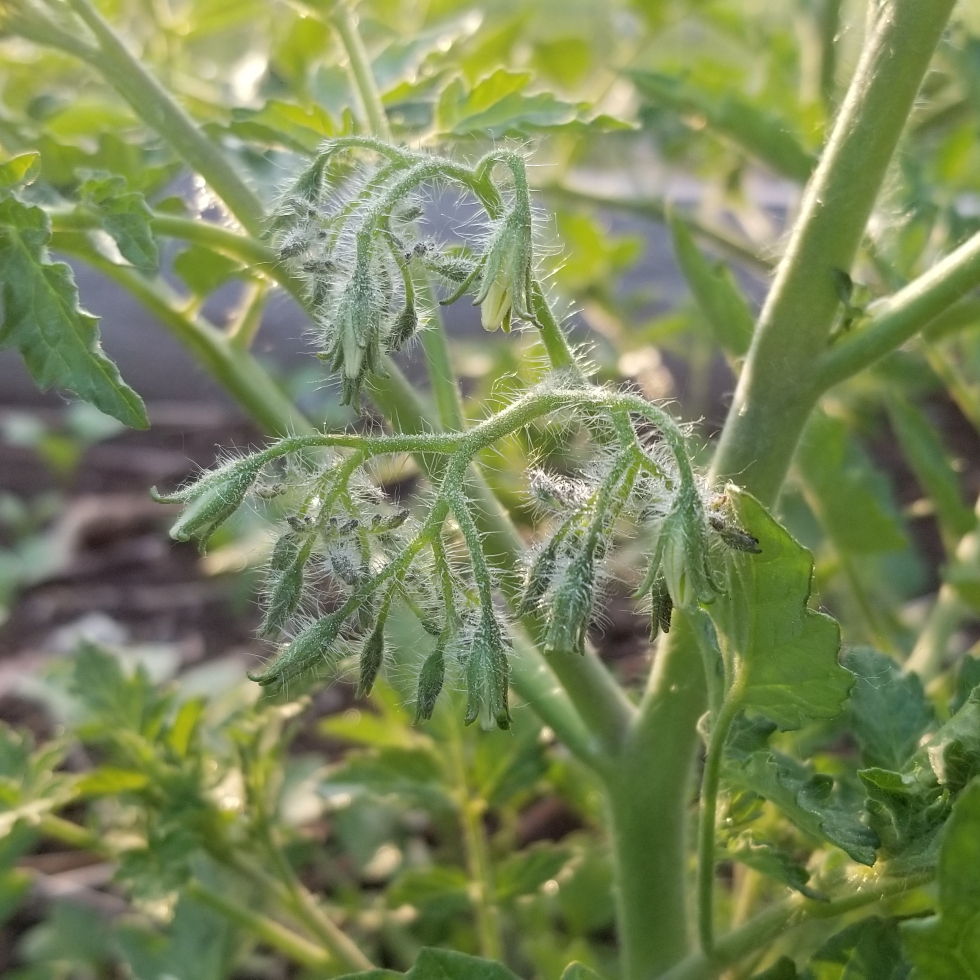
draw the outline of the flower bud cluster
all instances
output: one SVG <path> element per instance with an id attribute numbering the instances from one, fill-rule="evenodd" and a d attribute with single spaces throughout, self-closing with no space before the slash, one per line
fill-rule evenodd
<path id="1" fill-rule="evenodd" d="M 485 329 L 509 331 L 514 318 L 533 321 L 533 255 L 531 210 L 523 159 L 509 152 L 493 154 L 472 169 L 429 155 L 394 148 L 356 136 L 328 142 L 312 165 L 298 175 L 282 195 L 269 226 L 279 259 L 303 284 L 315 320 L 322 352 L 319 356 L 340 376 L 344 403 L 355 403 L 366 376 L 383 372 L 384 356 L 401 350 L 426 324 L 429 314 L 416 288 L 416 280 L 432 272 L 451 289 L 450 302 L 473 289 Z M 422 184 L 446 180 L 476 194 L 488 212 L 489 230 L 480 241 L 470 241 L 463 247 L 442 247 L 418 237 L 417 223 L 423 212 L 417 198 Z M 331 167 L 342 150 L 371 150 L 379 160 L 373 166 Z M 505 162 L 512 175 L 513 192 L 506 199 L 491 177 L 496 162 Z"/>

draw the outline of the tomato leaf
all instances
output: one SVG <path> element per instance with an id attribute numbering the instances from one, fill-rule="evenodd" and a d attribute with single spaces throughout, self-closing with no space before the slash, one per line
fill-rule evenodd
<path id="1" fill-rule="evenodd" d="M 98 319 L 81 308 L 72 270 L 66 263 L 51 262 L 46 249 L 50 238 L 50 220 L 41 208 L 23 203 L 10 195 L 0 201 L 0 278 L 3 300 L 3 321 L 0 327 L 0 349 L 17 348 L 35 381 L 44 391 L 53 386 L 70 390 L 105 413 L 136 429 L 149 426 L 142 399 L 123 381 L 115 364 L 104 354 L 99 343 Z"/>
<path id="2" fill-rule="evenodd" d="M 812 962 L 833 964 L 844 967 L 842 975 L 850 980 L 907 980 L 911 968 L 903 955 L 897 924 L 894 919 L 886 919 L 876 916 L 868 916 L 847 927 L 830 938 L 812 956 Z"/>
<path id="3" fill-rule="evenodd" d="M 784 729 L 797 729 L 808 719 L 832 718 L 838 715 L 854 680 L 851 674 L 839 665 L 840 631 L 835 619 L 808 608 L 813 567 L 812 555 L 789 535 L 750 494 L 732 487 L 728 492 L 738 524 L 758 540 L 759 554 L 737 551 L 726 554 L 725 588 L 707 608 L 723 648 L 731 659 L 738 682 L 740 706 L 763 713 Z"/>
<path id="4" fill-rule="evenodd" d="M 152 214 L 141 193 L 126 190 L 126 180 L 118 176 L 99 175 L 91 177 L 81 185 L 80 192 L 84 201 L 98 216 L 102 227 L 113 239 L 123 257 L 139 270 L 147 272 L 156 272 L 159 266 L 159 252 L 150 224 Z"/>
<path id="5" fill-rule="evenodd" d="M 695 299 L 723 351 L 731 357 L 742 357 L 748 350 L 754 328 L 754 317 L 729 269 L 722 263 L 712 264 L 705 257 L 696 244 L 685 221 L 673 213 L 669 220 L 675 255 Z"/>
<path id="6" fill-rule="evenodd" d="M 975 781 L 959 796 L 947 825 L 940 855 L 938 914 L 927 919 L 907 921 L 900 926 L 903 945 L 913 962 L 918 980 L 959 980 L 971 976 L 980 976 L 980 897 L 980 781 Z"/>
<path id="7" fill-rule="evenodd" d="M 385 970 L 375 970 L 346 975 L 338 980 L 387 980 L 402 977 L 406 980 L 518 980 L 517 976 L 501 964 L 445 949 L 423 948 L 419 954 L 413 967 L 404 975 Z"/>
<path id="8" fill-rule="evenodd" d="M 843 665 L 857 676 L 847 706 L 849 723 L 861 746 L 864 761 L 867 766 L 900 771 L 915 752 L 922 735 L 934 721 L 934 712 L 917 675 L 904 673 L 893 659 L 867 646 L 849 649 L 842 659 Z"/>

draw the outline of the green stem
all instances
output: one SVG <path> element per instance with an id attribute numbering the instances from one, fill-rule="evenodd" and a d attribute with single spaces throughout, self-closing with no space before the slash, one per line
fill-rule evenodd
<path id="1" fill-rule="evenodd" d="M 824 390 L 864 369 L 900 346 L 960 300 L 980 284 L 980 233 L 971 238 L 917 279 L 888 299 L 875 305 L 871 319 L 851 336 L 837 343 L 821 355 L 814 370 L 814 384 L 820 390 Z"/>
<path id="2" fill-rule="evenodd" d="M 696 724 L 706 705 L 705 677 L 691 624 L 684 614 L 675 610 L 671 632 L 661 640 L 647 690 L 634 725 L 613 766 L 602 772 L 608 798 L 616 879 L 617 918 L 624 980 L 649 980 L 670 968 L 689 952 L 687 880 L 689 875 L 688 829 L 695 761 L 700 745 Z"/>
<path id="3" fill-rule="evenodd" d="M 779 491 L 803 427 L 816 398 L 813 367 L 822 354 L 839 307 L 833 269 L 849 271 L 891 159 L 923 77 L 954 5 L 954 0 L 890 0 L 877 18 L 825 151 L 804 196 L 801 213 L 761 315 L 714 461 L 713 478 L 735 480 L 748 488 L 765 503 L 771 503 Z"/>
<path id="4" fill-rule="evenodd" d="M 391 141 L 390 126 L 374 79 L 369 57 L 357 27 L 356 16 L 348 5 L 347 0 L 337 0 L 329 16 L 329 21 L 336 31 L 347 55 L 354 83 L 362 106 L 369 131 L 384 140 Z"/>
<path id="5" fill-rule="evenodd" d="M 708 746 L 702 779 L 700 801 L 697 888 L 698 927 L 701 950 L 706 955 L 710 956 L 714 948 L 714 886 L 716 877 L 715 852 L 717 800 L 725 743 L 732 723 L 739 709 L 738 698 L 730 691 L 714 721 Z"/>
<path id="6" fill-rule="evenodd" d="M 470 895 L 476 917 L 481 953 L 485 958 L 502 960 L 503 948 L 500 932 L 499 912 L 494 899 L 494 884 L 487 839 L 482 817 L 486 807 L 485 801 L 471 793 L 459 719 L 454 716 L 451 721 L 450 758 L 452 781 L 456 785 L 457 804 L 469 878 Z"/>
<path id="7" fill-rule="evenodd" d="M 733 930 L 716 941 L 713 955 L 707 956 L 700 952 L 687 957 L 663 975 L 659 980 L 714 980 L 727 969 L 788 931 L 815 920 L 834 918 L 868 906 L 888 898 L 905 893 L 930 882 L 934 875 L 930 872 L 903 879 L 886 879 L 838 899 L 825 902 L 812 900 L 796 895 L 766 910 L 745 925 Z"/>
<path id="8" fill-rule="evenodd" d="M 191 898 L 208 906 L 247 931 L 250 935 L 276 949 L 298 964 L 315 969 L 322 969 L 332 962 L 330 954 L 298 934 L 266 916 L 251 910 L 206 887 L 196 880 L 191 880 L 185 887 L 185 893 Z"/>
<path id="9" fill-rule="evenodd" d="M 85 237 L 69 233 L 55 233 L 52 238 L 52 247 L 78 257 L 125 288 L 158 317 L 174 336 L 268 434 L 282 436 L 313 431 L 311 426 L 248 351 L 237 349 L 222 332 L 199 316 L 183 313 L 179 307 L 179 300 L 164 281 L 145 278 L 130 267 L 113 264 L 93 249 Z"/>
<path id="10" fill-rule="evenodd" d="M 264 212 L 260 201 L 236 171 L 221 149 L 209 140 L 180 105 L 129 51 L 122 40 L 97 10 L 86 0 L 70 0 L 71 6 L 95 36 L 99 45 L 98 55 L 93 59 L 86 59 L 130 104 L 140 118 L 167 140 L 184 160 L 201 175 L 226 205 L 245 230 L 254 235 L 260 235 L 264 226 Z"/>

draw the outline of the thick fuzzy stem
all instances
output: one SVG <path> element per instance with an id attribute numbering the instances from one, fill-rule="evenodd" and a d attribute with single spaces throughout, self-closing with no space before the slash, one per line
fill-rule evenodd
<path id="1" fill-rule="evenodd" d="M 799 218 L 760 319 L 715 458 L 714 471 L 717 480 L 731 479 L 748 488 L 765 503 L 772 503 L 778 492 L 819 389 L 812 382 L 815 362 L 822 355 L 840 302 L 834 286 L 834 269 L 849 270 L 922 79 L 954 5 L 954 0 L 892 0 L 883 4 L 820 163 L 806 191 Z"/>

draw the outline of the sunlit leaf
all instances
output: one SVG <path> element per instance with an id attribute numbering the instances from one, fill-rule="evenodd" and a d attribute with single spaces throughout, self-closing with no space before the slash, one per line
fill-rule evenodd
<path id="1" fill-rule="evenodd" d="M 146 428 L 148 422 L 142 400 L 122 379 L 114 363 L 101 351 L 97 319 L 80 307 L 77 288 L 69 265 L 50 261 L 47 251 L 50 234 L 49 219 L 43 210 L 8 197 L 0 202 L 0 281 L 3 299 L 3 321 L 0 327 L 0 349 L 17 348 L 36 383 L 44 390 L 54 386 L 68 389 L 106 413 L 135 428 Z"/>
<path id="2" fill-rule="evenodd" d="M 812 555 L 789 535 L 749 493 L 729 487 L 728 496 L 739 525 L 758 540 L 759 553 L 728 552 L 725 561 L 725 588 L 706 608 L 718 632 L 721 644 L 736 665 L 737 697 L 743 707 L 760 712 L 787 730 L 801 727 L 806 719 L 831 718 L 837 716 L 854 680 L 851 674 L 840 666 L 837 659 L 840 643 L 839 627 L 831 617 L 808 608 L 813 567 Z"/>

